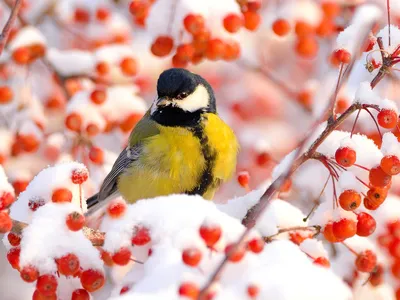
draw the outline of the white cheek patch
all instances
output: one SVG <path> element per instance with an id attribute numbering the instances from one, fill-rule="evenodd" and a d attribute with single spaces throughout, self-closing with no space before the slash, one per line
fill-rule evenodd
<path id="1" fill-rule="evenodd" d="M 206 108 L 209 104 L 209 94 L 207 90 L 203 85 L 199 85 L 192 94 L 191 94 L 184 99 L 180 100 L 174 100 L 174 104 L 184 110 L 189 112 L 193 112 L 203 108 Z"/>

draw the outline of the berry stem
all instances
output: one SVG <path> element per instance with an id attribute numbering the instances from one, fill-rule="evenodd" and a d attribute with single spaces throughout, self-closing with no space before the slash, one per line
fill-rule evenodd
<path id="1" fill-rule="evenodd" d="M 350 136 L 350 138 L 352 138 L 355 128 L 357 122 L 361 111 L 361 109 L 359 109 L 356 116 L 355 120 L 353 124 Z"/>
<path id="2" fill-rule="evenodd" d="M 358 164 L 353 164 L 353 166 L 355 166 L 364 170 L 368 171 L 369 173 L 370 169 Z"/>
<path id="3" fill-rule="evenodd" d="M 11 12 L 9 18 L 6 23 L 4 27 L 0 36 L 0 55 L 1 55 L 4 49 L 11 31 L 11 29 L 13 25 L 16 20 L 21 7 L 22 7 L 23 1 L 21 0 L 16 0 L 14 6 L 11 8 L 10 6 Z"/>
<path id="4" fill-rule="evenodd" d="M 298 226 L 286 228 L 279 229 L 277 233 L 272 235 L 263 237 L 263 240 L 267 243 L 269 243 L 273 241 L 273 238 L 283 233 L 289 232 L 292 231 L 310 231 L 314 230 L 315 232 L 314 236 L 318 235 L 319 234 L 321 230 L 321 226 L 317 225 L 312 225 L 314 226 Z"/>
<path id="5" fill-rule="evenodd" d="M 82 212 L 83 210 L 83 206 L 82 191 L 82 184 L 79 184 L 79 190 L 80 206 Z"/>
<path id="6" fill-rule="evenodd" d="M 379 126 L 375 118 L 369 110 L 368 108 L 364 108 L 365 112 L 366 110 L 369 115 L 370 115 L 374 122 L 376 126 L 381 139 L 382 139 L 382 134 L 380 130 Z"/>
<path id="7" fill-rule="evenodd" d="M 367 184 L 357 176 L 356 175 L 356 179 L 365 186 L 369 189 L 371 187 Z"/>
<path id="8" fill-rule="evenodd" d="M 340 86 L 341 79 L 342 77 L 344 64 L 342 62 L 340 68 L 340 69 L 336 85 L 334 95 L 334 99 L 333 104 L 331 107 L 330 116 L 332 119 L 332 121 L 336 119 L 335 109 L 336 105 L 336 101 Z"/>
<path id="9" fill-rule="evenodd" d="M 358 253 L 348 245 L 344 242 L 341 243 L 351 252 L 355 255 L 358 256 Z"/>

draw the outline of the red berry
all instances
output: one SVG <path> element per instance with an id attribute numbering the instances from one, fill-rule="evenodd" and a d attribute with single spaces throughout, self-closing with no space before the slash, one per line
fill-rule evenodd
<path id="1" fill-rule="evenodd" d="M 123 266 L 128 264 L 130 260 L 131 256 L 131 252 L 129 248 L 125 247 L 123 247 L 113 254 L 112 259 L 115 264 Z"/>
<path id="2" fill-rule="evenodd" d="M 241 171 L 243 172 L 239 172 L 237 179 L 240 185 L 245 188 L 248 188 L 249 184 L 250 177 L 249 172 L 245 171 Z"/>
<path id="3" fill-rule="evenodd" d="M 82 23 L 84 24 L 89 22 L 90 20 L 90 16 L 89 12 L 85 8 L 81 8 L 77 7 L 75 10 L 74 14 L 74 18 L 77 23 Z"/>
<path id="4" fill-rule="evenodd" d="M 258 166 L 262 167 L 266 165 L 268 163 L 272 161 L 272 159 L 271 155 L 267 152 L 262 152 L 258 154 L 257 154 L 256 158 L 256 162 Z"/>
<path id="5" fill-rule="evenodd" d="M 263 251 L 265 244 L 264 240 L 261 238 L 252 238 L 247 244 L 248 249 L 252 252 L 257 254 Z"/>
<path id="6" fill-rule="evenodd" d="M 131 131 L 134 127 L 140 120 L 143 116 L 142 114 L 137 113 L 133 113 L 129 115 L 119 124 L 119 128 L 125 133 L 127 133 Z"/>
<path id="7" fill-rule="evenodd" d="M 195 49 L 193 45 L 191 44 L 182 44 L 178 46 L 176 50 L 176 55 L 181 61 L 186 62 L 190 61 L 195 53 Z"/>
<path id="8" fill-rule="evenodd" d="M 223 57 L 223 59 L 227 61 L 231 61 L 239 58 L 241 51 L 239 43 L 235 41 L 227 41 L 225 44 L 225 51 Z M 193 63 L 193 60 L 192 61 Z"/>
<path id="9" fill-rule="evenodd" d="M 126 286 L 122 287 L 120 291 L 120 295 L 124 294 L 130 290 L 130 287 L 129 286 Z"/>
<path id="10" fill-rule="evenodd" d="M 328 268 L 330 267 L 330 263 L 328 259 L 324 257 L 320 257 L 316 258 L 313 262 L 315 264 Z"/>
<path id="11" fill-rule="evenodd" d="M 217 60 L 222 58 L 225 52 L 225 46 L 224 42 L 220 39 L 216 38 L 209 40 L 207 44 L 206 53 L 207 58 L 211 60 Z"/>
<path id="12" fill-rule="evenodd" d="M 389 109 L 383 109 L 378 113 L 377 118 L 378 124 L 382 127 L 387 129 L 391 129 L 396 127 L 398 121 L 398 117 L 397 113 L 393 110 Z"/>
<path id="13" fill-rule="evenodd" d="M 391 270 L 392 274 L 395 278 L 400 279 L 400 260 L 395 260 L 391 268 Z"/>
<path id="14" fill-rule="evenodd" d="M 45 274 L 38 277 L 36 285 L 36 288 L 41 294 L 46 295 L 50 295 L 55 294 L 57 289 L 58 283 L 57 278 L 53 275 L 49 274 Z"/>
<path id="15" fill-rule="evenodd" d="M 383 283 L 384 277 L 383 279 L 384 275 L 385 272 L 383 267 L 381 266 L 383 265 L 377 265 L 375 269 L 371 274 L 370 272 L 369 282 L 371 285 L 375 287 L 378 286 Z"/>
<path id="16" fill-rule="evenodd" d="M 94 103 L 99 105 L 105 102 L 105 101 L 107 97 L 105 89 L 100 88 L 96 88 L 90 95 L 90 100 Z"/>
<path id="17" fill-rule="evenodd" d="M 97 73 L 101 76 L 104 76 L 108 74 L 110 69 L 108 64 L 105 62 L 98 62 L 96 65 L 96 69 Z"/>
<path id="18" fill-rule="evenodd" d="M 88 124 L 86 128 L 86 132 L 88 136 L 92 137 L 100 133 L 100 128 L 95 124 Z"/>
<path id="19" fill-rule="evenodd" d="M 20 251 L 21 251 L 20 247 L 14 247 L 16 248 L 11 248 L 7 253 L 7 259 L 10 264 L 12 267 L 13 268 L 18 270 L 19 269 L 19 265 Z"/>
<path id="20" fill-rule="evenodd" d="M 74 184 L 81 184 L 88 180 L 89 173 L 88 175 L 88 171 L 86 168 L 82 168 L 80 169 L 76 169 L 72 171 L 71 179 Z"/>
<path id="21" fill-rule="evenodd" d="M 138 68 L 137 63 L 135 59 L 130 57 L 126 57 L 128 58 L 124 58 L 120 63 L 120 67 L 123 74 L 127 76 L 133 76 L 137 74 L 138 70 Z"/>
<path id="22" fill-rule="evenodd" d="M 54 203 L 71 202 L 72 200 L 72 193 L 69 189 L 65 188 L 58 188 L 54 190 L 53 191 L 52 196 L 52 200 Z"/>
<path id="23" fill-rule="evenodd" d="M 348 219 L 344 218 L 338 221 L 337 221 L 332 224 L 332 229 L 334 236 L 338 239 L 346 239 L 351 237 L 355 235 L 357 231 L 357 226 L 355 221 Z"/>
<path id="24" fill-rule="evenodd" d="M 158 36 L 151 46 L 151 51 L 155 56 L 162 57 L 167 56 L 171 52 L 174 45 L 174 40 L 169 36 Z"/>
<path id="25" fill-rule="evenodd" d="M 15 198 L 13 194 L 9 192 L 5 191 L 1 192 L 0 193 L 0 210 L 2 210 L 8 208 L 15 200 Z"/>
<path id="26" fill-rule="evenodd" d="M 373 271 L 376 266 L 377 262 L 377 258 L 375 254 L 370 250 L 366 250 L 358 254 L 355 263 L 357 270 L 361 272 L 367 272 L 369 273 Z"/>
<path id="27" fill-rule="evenodd" d="M 392 239 L 392 240 L 389 245 L 388 249 L 390 254 L 395 258 L 396 258 L 400 259 L 400 240 L 396 238 L 397 239 Z"/>
<path id="28" fill-rule="evenodd" d="M 33 294 L 32 296 L 32 300 L 57 300 L 57 295 L 54 293 L 46 295 L 42 294 L 39 290 L 36 289 Z"/>
<path id="29" fill-rule="evenodd" d="M 257 285 L 253 284 L 249 284 L 251 285 L 248 285 L 247 289 L 247 293 L 250 298 L 255 298 L 259 295 L 260 291 L 260 289 Z"/>
<path id="30" fill-rule="evenodd" d="M 344 167 L 349 167 L 353 165 L 356 161 L 356 151 L 348 147 L 341 147 L 337 149 L 335 153 L 335 159 L 337 163 Z"/>
<path id="31" fill-rule="evenodd" d="M 237 262 L 241 261 L 245 254 L 245 248 L 239 245 L 234 251 L 233 253 L 232 250 L 234 246 L 234 244 L 229 244 L 231 245 L 227 245 L 225 249 L 225 254 L 228 255 L 229 255 L 229 261 L 234 262 L 234 263 Z"/>
<path id="32" fill-rule="evenodd" d="M 296 44 L 295 45 L 295 50 L 298 55 L 304 58 L 309 59 L 314 58 L 317 54 L 319 49 L 319 45 L 316 39 L 316 38 L 311 35 L 306 35 L 308 36 L 301 37 L 298 39 Z"/>
<path id="33" fill-rule="evenodd" d="M 332 243 L 340 242 L 344 239 L 339 239 L 338 236 L 337 238 L 333 232 L 333 223 L 329 223 L 325 225 L 323 232 L 323 234 L 326 240 Z"/>
<path id="34" fill-rule="evenodd" d="M 386 225 L 387 229 L 390 234 L 391 235 L 396 238 L 400 238 L 400 220 L 395 220 L 397 221 L 392 221 L 390 222 Z"/>
<path id="35" fill-rule="evenodd" d="M 233 13 L 229 13 L 223 20 L 223 23 L 224 27 L 228 32 L 232 33 L 236 33 L 243 25 L 243 21 L 241 17 L 241 16 L 238 15 Z"/>
<path id="36" fill-rule="evenodd" d="M 347 64 L 351 61 L 351 55 L 347 50 L 343 49 L 339 49 L 335 51 L 334 54 L 337 60 L 342 63 Z"/>
<path id="37" fill-rule="evenodd" d="M 141 246 L 145 245 L 151 241 L 150 233 L 148 228 L 140 226 L 137 226 L 134 230 L 134 231 L 132 239 L 132 245 Z"/>
<path id="38" fill-rule="evenodd" d="M 11 231 L 12 227 L 12 221 L 9 215 L 6 211 L 0 211 L 0 233 L 3 234 L 8 232 Z"/>
<path id="39" fill-rule="evenodd" d="M 388 190 L 387 188 L 372 187 L 367 193 L 367 197 L 365 198 L 364 199 L 364 205 L 367 209 L 371 210 L 375 210 L 376 209 L 383 203 L 387 196 Z"/>
<path id="40" fill-rule="evenodd" d="M 15 62 L 16 63 L 20 65 L 25 65 L 29 63 L 31 59 L 31 55 L 30 50 L 26 47 L 21 47 L 16 49 L 15 49 L 12 54 L 12 57 Z"/>
<path id="41" fill-rule="evenodd" d="M 13 93 L 12 89 L 8 86 L 0 86 L 0 104 L 5 104 L 11 102 L 11 101 L 13 98 Z"/>
<path id="42" fill-rule="evenodd" d="M 80 278 L 81 283 L 83 288 L 89 292 L 93 292 L 103 287 L 104 283 L 105 283 L 105 279 L 104 274 L 99 270 L 89 269 L 84 271 L 83 271 Z"/>
<path id="43" fill-rule="evenodd" d="M 386 174 L 391 176 L 396 175 L 400 173 L 400 161 L 398 157 L 394 155 L 386 155 L 381 159 L 380 166 L 381 168 Z"/>
<path id="44" fill-rule="evenodd" d="M 291 27 L 288 21 L 284 19 L 279 19 L 275 20 L 272 26 L 272 29 L 276 35 L 281 36 L 285 36 L 290 32 L 291 28 Z"/>
<path id="45" fill-rule="evenodd" d="M 84 289 L 77 289 L 72 293 L 71 300 L 90 300 L 90 294 Z"/>
<path id="46" fill-rule="evenodd" d="M 102 249 L 100 249 L 101 254 L 101 258 L 105 264 L 105 265 L 110 266 L 110 267 L 114 265 L 114 264 L 111 253 L 106 251 Z"/>
<path id="47" fill-rule="evenodd" d="M 197 299 L 197 298 L 199 294 L 199 289 L 197 285 L 193 283 L 189 282 L 183 282 L 179 287 L 179 291 L 178 291 L 180 296 L 186 297 L 190 299 Z"/>
<path id="48" fill-rule="evenodd" d="M 9 232 L 7 236 L 9 242 L 11 246 L 19 246 L 21 241 L 21 236 L 16 234 L 12 232 Z"/>
<path id="49" fill-rule="evenodd" d="M 110 12 L 107 8 L 103 7 L 101 7 L 96 10 L 96 16 L 97 20 L 104 22 L 104 21 L 108 20 L 110 16 Z"/>
<path id="50" fill-rule="evenodd" d="M 108 205 L 107 210 L 108 215 L 112 218 L 119 218 L 124 215 L 125 211 L 126 213 L 127 206 L 125 202 L 121 200 L 115 200 L 117 201 L 113 201 Z"/>
<path id="51" fill-rule="evenodd" d="M 217 243 L 221 236 L 222 232 L 221 228 L 219 225 L 215 224 L 204 224 L 200 226 L 199 232 L 201 237 L 205 242 L 205 243 L 208 247 L 212 247 Z"/>
<path id="52" fill-rule="evenodd" d="M 196 248 L 187 248 L 189 249 L 185 249 L 182 253 L 182 259 L 185 264 L 190 266 L 194 267 L 198 265 L 202 257 L 202 254 L 200 250 Z"/>
<path id="53" fill-rule="evenodd" d="M 369 180 L 371 185 L 375 187 L 383 188 L 387 186 L 391 183 L 391 176 L 387 174 L 383 170 L 380 166 L 376 166 L 376 167 L 370 169 L 369 176 Z"/>
<path id="54" fill-rule="evenodd" d="M 68 115 L 65 120 L 65 124 L 68 129 L 72 131 L 78 132 L 81 130 L 82 122 L 82 118 L 80 114 L 73 112 Z"/>
<path id="55" fill-rule="evenodd" d="M 351 211 L 359 207 L 361 203 L 361 196 L 360 194 L 353 190 L 346 190 L 340 194 L 339 199 L 339 203 L 342 208 L 347 211 Z"/>
<path id="56" fill-rule="evenodd" d="M 188 14 L 184 19 L 184 26 L 187 31 L 192 34 L 196 34 L 200 32 L 204 29 L 205 25 L 205 21 L 203 17 L 203 16 L 195 14 Z"/>
<path id="57" fill-rule="evenodd" d="M 73 212 L 66 216 L 66 224 L 68 228 L 72 231 L 77 231 L 81 230 L 85 223 L 85 217 L 81 214 L 78 212 Z"/>
<path id="58" fill-rule="evenodd" d="M 102 164 L 104 161 L 104 153 L 102 149 L 97 147 L 91 147 L 89 153 L 89 159 L 95 164 Z"/>
<path id="59" fill-rule="evenodd" d="M 79 271 L 80 267 L 80 264 L 79 259 L 76 255 L 72 253 L 69 253 L 57 259 L 56 260 L 58 271 L 61 274 L 67 276 L 71 276 L 75 274 Z"/>
<path id="60" fill-rule="evenodd" d="M 370 235 L 375 231 L 376 227 L 376 222 L 374 218 L 370 215 L 364 212 L 362 212 L 358 214 L 357 219 L 358 219 L 357 226 L 357 235 L 366 237 Z"/>
<path id="61" fill-rule="evenodd" d="M 257 12 L 251 11 L 246 11 L 243 13 L 244 21 L 244 27 L 249 30 L 251 31 L 255 31 L 257 29 L 261 22 L 261 17 Z"/>
<path id="62" fill-rule="evenodd" d="M 182 59 L 177 55 L 175 54 L 172 58 L 172 63 L 173 67 L 178 68 L 186 68 L 188 64 L 188 61 Z"/>
<path id="63" fill-rule="evenodd" d="M 25 191 L 27 187 L 29 184 L 29 182 L 25 180 L 15 180 L 12 184 L 16 195 L 18 195 L 24 191 Z"/>
<path id="64" fill-rule="evenodd" d="M 35 267 L 31 266 L 26 266 L 20 271 L 20 275 L 23 280 L 28 283 L 36 281 L 39 275 L 39 273 L 37 269 Z"/>

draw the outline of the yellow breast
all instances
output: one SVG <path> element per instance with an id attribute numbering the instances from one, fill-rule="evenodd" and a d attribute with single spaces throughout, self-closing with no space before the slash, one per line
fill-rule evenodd
<path id="1" fill-rule="evenodd" d="M 206 139 L 208 146 L 215 154 L 213 161 L 206 161 L 200 139 L 189 129 L 181 127 L 169 127 L 158 125 L 159 133 L 144 140 L 141 153 L 139 159 L 134 162 L 128 173 L 121 175 L 118 181 L 118 189 L 125 199 L 131 202 L 141 199 L 177 193 L 183 193 L 194 190 L 198 186 L 207 165 L 211 162 L 212 170 L 211 175 L 212 181 L 204 193 L 203 197 L 211 199 L 220 181 L 226 181 L 233 173 L 236 167 L 236 158 L 238 147 L 236 139 L 232 131 L 217 115 L 207 114 L 201 130 Z"/>

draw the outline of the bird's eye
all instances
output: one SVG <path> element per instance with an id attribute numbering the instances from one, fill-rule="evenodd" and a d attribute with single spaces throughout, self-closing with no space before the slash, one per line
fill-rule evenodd
<path id="1" fill-rule="evenodd" d="M 185 92 L 181 92 L 183 93 L 178 94 L 177 99 L 179 99 L 180 100 L 185 98 L 186 96 L 187 98 L 187 93 Z"/>

